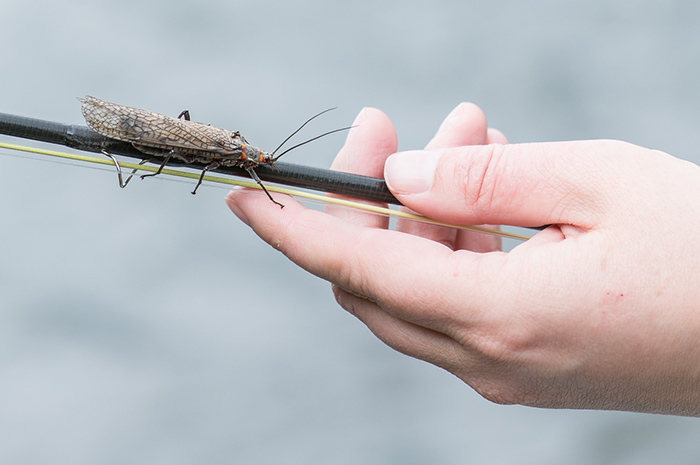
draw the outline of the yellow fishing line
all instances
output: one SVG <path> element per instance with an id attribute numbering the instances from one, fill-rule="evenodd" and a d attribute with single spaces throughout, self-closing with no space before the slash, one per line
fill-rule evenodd
<path id="1" fill-rule="evenodd" d="M 475 226 L 457 225 L 437 221 L 424 216 L 388 208 L 369 205 L 364 203 L 320 195 L 298 190 L 265 184 L 269 191 L 342 206 L 358 209 L 383 215 L 412 220 L 430 224 L 479 232 L 519 240 L 529 240 L 527 236 Z M 97 164 L 114 166 L 113 160 L 107 158 L 56 151 L 0 142 L 0 148 L 39 154 Z M 209 175 L 205 175 L 203 179 L 207 181 L 222 184 L 239 186 L 261 190 L 260 186 L 255 182 Z M 201 174 L 165 168 L 160 173 L 162 174 L 194 179 L 198 179 Z M 119 161 L 122 168 L 135 169 L 143 171 L 156 172 L 159 167 Z"/>

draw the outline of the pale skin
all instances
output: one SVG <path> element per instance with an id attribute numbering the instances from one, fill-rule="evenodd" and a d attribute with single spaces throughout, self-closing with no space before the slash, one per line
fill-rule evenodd
<path id="1" fill-rule="evenodd" d="M 501 133 L 488 127 L 484 114 L 473 104 L 461 104 L 449 115 L 425 150 L 396 153 L 396 133 L 388 117 L 377 109 L 362 110 L 332 168 L 385 179 L 393 193 L 405 205 L 426 216 L 454 224 L 553 225 L 506 253 L 500 251 L 500 242 L 491 236 L 401 221 L 395 230 L 388 230 L 386 218 L 344 210 L 313 211 L 288 197 L 282 210 L 265 197 L 246 190 L 233 190 L 226 199 L 230 209 L 263 239 L 301 267 L 331 283 L 338 304 L 364 322 L 375 335 L 395 350 L 447 369 L 492 402 L 554 408 L 607 409 L 700 416 L 700 243 L 695 236 L 700 227 L 700 167 L 663 153 L 617 141 L 596 141 L 509 145 Z"/>

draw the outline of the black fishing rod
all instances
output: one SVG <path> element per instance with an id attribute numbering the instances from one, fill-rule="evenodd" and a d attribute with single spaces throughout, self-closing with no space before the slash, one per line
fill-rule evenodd
<path id="1" fill-rule="evenodd" d="M 330 170 L 305 166 L 282 162 L 276 162 L 274 166 L 260 165 L 255 167 L 260 180 L 346 196 L 359 199 L 397 205 L 402 205 L 391 193 L 382 179 Z M 86 126 L 71 125 L 2 113 L 0 113 L 0 134 L 66 146 L 78 150 L 97 153 L 106 152 L 160 164 L 165 158 L 147 155 L 133 147 L 130 143 L 118 141 L 98 134 Z M 243 168 L 222 166 L 210 171 L 249 178 L 249 173 Z M 201 170 L 207 163 L 187 163 L 171 158 L 166 164 L 170 166 L 184 166 Z"/>
<path id="2" fill-rule="evenodd" d="M 0 134 L 66 146 L 83 151 L 98 153 L 116 154 L 162 165 L 181 166 L 207 171 L 209 169 L 204 162 L 187 162 L 169 157 L 150 155 L 138 150 L 130 143 L 106 137 L 95 132 L 87 126 L 71 125 L 3 113 L 0 113 Z M 273 166 L 261 164 L 255 166 L 258 177 L 265 181 L 345 196 L 353 198 L 396 205 L 402 205 L 388 189 L 383 179 L 342 172 L 281 162 L 275 162 Z M 251 174 L 245 168 L 236 166 L 220 166 L 210 171 L 249 178 Z M 541 231 L 548 226 L 529 228 Z"/>

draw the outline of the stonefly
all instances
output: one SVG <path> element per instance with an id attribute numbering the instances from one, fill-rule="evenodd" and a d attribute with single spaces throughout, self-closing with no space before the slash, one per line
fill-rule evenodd
<path id="1" fill-rule="evenodd" d="M 343 128 L 327 132 L 292 147 L 275 156 L 275 153 L 292 137 L 312 120 L 332 109 L 325 110 L 310 118 L 280 144 L 273 152 L 269 153 L 249 144 L 238 131 L 231 131 L 196 122 L 190 120 L 189 110 L 185 110 L 176 118 L 144 110 L 107 102 L 87 95 L 84 99 L 78 98 L 82 103 L 82 113 L 89 127 L 97 133 L 109 138 L 131 143 L 136 149 L 145 154 L 164 158 L 156 173 L 142 175 L 141 178 L 158 175 L 172 157 L 189 164 L 193 163 L 206 164 L 192 193 L 195 194 L 203 179 L 206 172 L 221 167 L 239 167 L 245 169 L 249 174 L 261 187 L 270 200 L 281 207 L 285 206 L 273 199 L 254 170 L 260 163 L 272 166 L 282 155 L 300 146 L 332 133 L 349 129 Z M 120 165 L 114 156 L 103 150 L 104 154 L 112 159 L 117 169 L 120 187 L 125 188 L 134 173 L 123 183 Z M 147 158 L 141 164 L 151 161 Z"/>

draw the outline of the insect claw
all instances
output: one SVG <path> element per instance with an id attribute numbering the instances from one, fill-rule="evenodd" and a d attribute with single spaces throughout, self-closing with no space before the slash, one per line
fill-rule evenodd
<path id="1" fill-rule="evenodd" d="M 142 180 L 146 177 L 156 176 L 157 175 L 161 173 L 164 167 L 170 159 L 172 155 L 172 150 L 165 158 L 163 162 L 161 164 L 156 172 L 143 175 L 140 176 Z"/>
<path id="2" fill-rule="evenodd" d="M 282 208 L 284 208 L 284 204 L 282 204 L 274 199 L 271 195 L 267 190 L 262 182 L 253 168 L 246 168 L 246 170 L 250 175 L 256 182 L 256 183 L 260 185 L 262 189 L 271 201 Z"/>
<path id="3" fill-rule="evenodd" d="M 203 178 L 207 170 L 206 167 L 202 172 L 194 189 L 191 193 L 192 195 L 196 195 L 196 192 L 199 186 L 202 184 Z"/>
<path id="4" fill-rule="evenodd" d="M 212 162 L 203 169 L 201 173 L 197 183 L 194 189 L 190 194 L 195 195 L 198 188 L 202 183 L 205 175 L 207 171 L 218 168 L 221 164 L 217 162 Z"/>

